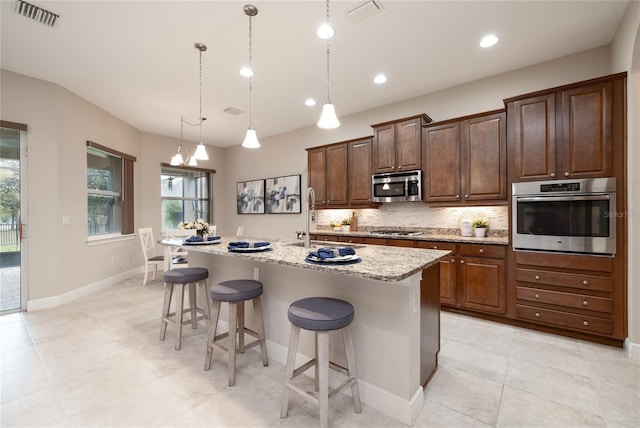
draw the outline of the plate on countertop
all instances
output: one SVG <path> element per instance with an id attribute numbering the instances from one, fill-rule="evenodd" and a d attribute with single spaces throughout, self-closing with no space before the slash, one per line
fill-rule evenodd
<path id="1" fill-rule="evenodd" d="M 235 248 L 229 248 L 227 249 L 231 252 L 259 252 L 263 251 L 272 250 L 272 246 L 270 245 L 265 245 L 267 246 L 255 247 L 243 248 L 239 247 Z"/>
<path id="2" fill-rule="evenodd" d="M 216 240 L 201 241 L 191 242 L 185 241 L 184 240 L 183 245 L 205 245 L 220 244 L 222 240 L 218 239 Z"/>
<path id="3" fill-rule="evenodd" d="M 356 262 L 361 260 L 359 256 L 354 254 L 355 255 L 349 255 L 332 257 L 323 259 L 310 255 L 305 258 L 305 260 L 316 263 L 328 264 L 337 263 L 343 263 Z"/>

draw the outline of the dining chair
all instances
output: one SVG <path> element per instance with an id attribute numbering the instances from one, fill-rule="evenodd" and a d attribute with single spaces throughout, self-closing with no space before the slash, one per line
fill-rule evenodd
<path id="1" fill-rule="evenodd" d="M 144 277 L 142 285 L 146 285 L 149 271 L 149 266 L 154 266 L 153 277 L 154 282 L 156 275 L 158 265 L 164 265 L 164 256 L 156 256 L 155 243 L 151 226 L 146 228 L 139 228 L 138 230 L 144 261 L 145 259 L 144 270 Z"/>
<path id="2" fill-rule="evenodd" d="M 184 266 L 180 267 L 187 267 L 188 262 L 187 251 L 179 247 L 164 245 L 164 272 L 170 270 L 172 265 L 179 264 Z M 185 239 L 192 235 L 193 235 L 193 230 L 187 229 L 165 229 L 164 235 L 168 239 Z"/>

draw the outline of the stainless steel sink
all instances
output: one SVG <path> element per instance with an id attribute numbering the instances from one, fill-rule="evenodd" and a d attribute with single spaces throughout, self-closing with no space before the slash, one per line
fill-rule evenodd
<path id="1" fill-rule="evenodd" d="M 330 242 L 324 241 L 311 241 L 310 245 L 312 249 L 313 248 L 337 248 L 348 247 L 356 249 L 365 247 L 362 245 L 354 245 L 349 243 L 345 243 L 329 241 Z M 304 247 L 304 241 L 287 244 L 289 246 Z"/>

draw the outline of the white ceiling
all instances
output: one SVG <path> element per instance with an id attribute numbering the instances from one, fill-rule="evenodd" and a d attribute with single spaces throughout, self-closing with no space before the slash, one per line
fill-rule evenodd
<path id="1" fill-rule="evenodd" d="M 204 143 L 225 148 L 241 144 L 249 121 L 248 79 L 239 75 L 240 66 L 248 64 L 248 19 L 242 8 L 248 1 L 54 1 L 34 0 L 30 2 L 60 15 L 59 22 L 52 29 L 15 13 L 16 0 L 1 0 L 1 68 L 57 83 L 142 131 L 175 137 L 180 136 L 180 114 L 197 121 L 199 105 L 198 82 L 198 52 L 193 46 L 196 41 L 209 46 L 203 57 L 203 115 L 208 119 L 203 126 Z M 331 20 L 337 32 L 331 43 L 331 97 L 339 117 L 610 43 L 629 1 L 409 1 L 381 0 L 383 11 L 355 24 L 345 12 L 362 0 L 331 1 Z M 253 120 L 259 139 L 316 123 L 326 96 L 325 43 L 314 34 L 325 15 L 325 3 L 316 1 L 254 1 L 260 12 L 253 20 L 254 110 Z M 481 37 L 491 31 L 501 37 L 499 45 L 483 50 L 477 46 Z M 381 87 L 371 81 L 378 72 L 385 72 L 390 80 Z M 199 140 L 198 128 L 185 127 L 184 139 Z M 245 111 L 236 117 L 222 111 L 230 106 Z M 311 108 L 304 105 L 306 97 L 316 98 L 318 104 Z"/>

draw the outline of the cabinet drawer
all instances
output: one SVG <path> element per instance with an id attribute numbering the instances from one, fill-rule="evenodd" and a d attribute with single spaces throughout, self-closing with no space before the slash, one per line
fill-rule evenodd
<path id="1" fill-rule="evenodd" d="M 455 248 L 456 244 L 455 243 L 436 241 L 417 241 L 417 247 L 420 248 L 430 249 L 447 250 L 451 251 L 455 253 Z"/>
<path id="2" fill-rule="evenodd" d="M 613 258 L 609 257 L 593 256 L 556 254 L 519 251 L 515 251 L 515 260 L 516 264 L 521 264 L 558 268 L 606 272 L 613 272 Z"/>
<path id="3" fill-rule="evenodd" d="M 366 244 L 377 245 L 381 245 L 386 246 L 387 244 L 387 239 L 383 238 L 372 238 L 368 237 L 370 238 L 363 238 L 363 243 Z"/>
<path id="4" fill-rule="evenodd" d="M 493 245 L 471 244 L 460 244 L 460 255 L 462 256 L 485 257 L 498 258 L 505 259 L 506 249 L 504 246 Z"/>
<path id="5" fill-rule="evenodd" d="M 613 331 L 613 321 L 610 320 L 558 311 L 522 305 L 516 305 L 516 313 L 518 318 L 531 321 L 564 327 L 591 333 L 605 334 L 610 335 Z"/>
<path id="6" fill-rule="evenodd" d="M 340 236 L 338 239 L 339 242 L 356 243 L 362 243 L 364 242 L 364 238 L 360 237 L 346 236 Z"/>
<path id="7" fill-rule="evenodd" d="M 338 236 L 336 235 L 328 235 L 316 234 L 316 238 L 315 239 L 319 241 L 332 241 L 337 242 L 338 240 Z"/>
<path id="8" fill-rule="evenodd" d="M 390 246 L 405 247 L 409 247 L 414 248 L 416 245 L 416 241 L 412 240 L 400 239 L 387 239 L 387 245 Z"/>
<path id="9" fill-rule="evenodd" d="M 608 298 L 596 297 L 587 295 L 561 292 L 524 287 L 517 286 L 516 293 L 517 299 L 575 308 L 608 313 L 612 313 L 613 309 L 613 300 Z"/>
<path id="10" fill-rule="evenodd" d="M 574 288 L 582 290 L 603 291 L 608 292 L 613 291 L 613 279 L 606 277 L 558 272 L 530 269 L 516 268 L 516 281 L 537 284 L 542 284 Z"/>

